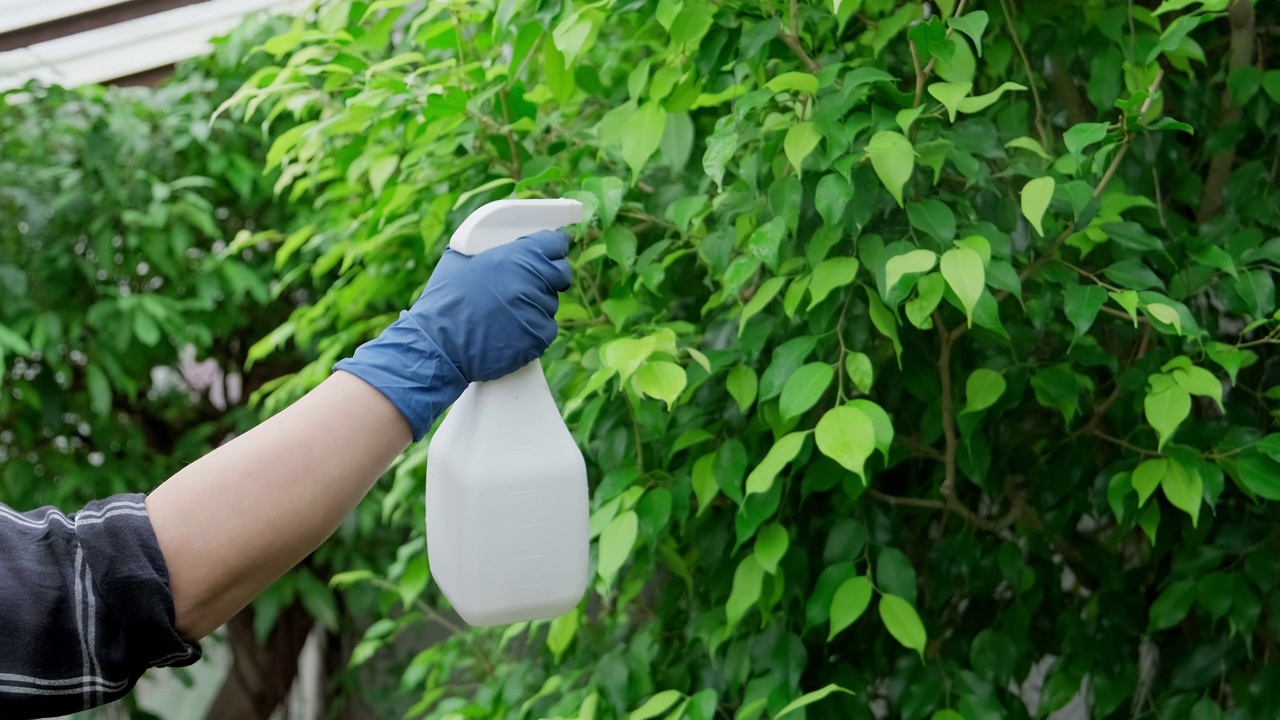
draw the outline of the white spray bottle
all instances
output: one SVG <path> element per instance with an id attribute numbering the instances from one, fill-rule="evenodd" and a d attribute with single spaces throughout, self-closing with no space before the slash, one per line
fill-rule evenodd
<path id="1" fill-rule="evenodd" d="M 426 478 L 427 548 L 432 577 L 464 620 L 474 626 L 506 624 L 555 616 L 571 610 L 582 599 L 588 584 L 589 529 L 588 491 L 584 459 L 558 410 L 538 360 L 496 381 L 472 383 L 455 403 L 429 444 Z M 577 200 L 506 200 L 489 203 L 471 214 L 451 237 L 450 246 L 461 254 L 474 255 L 540 230 L 560 228 L 582 221 L 583 207 Z"/>

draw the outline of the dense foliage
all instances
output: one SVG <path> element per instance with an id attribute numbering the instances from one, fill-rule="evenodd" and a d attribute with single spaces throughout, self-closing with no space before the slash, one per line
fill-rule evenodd
<path id="1" fill-rule="evenodd" d="M 263 163 L 293 213 L 265 233 L 244 233 L 231 250 L 277 273 L 272 293 L 302 305 L 248 353 L 255 366 L 297 352 L 313 362 L 260 388 L 266 412 L 298 396 L 416 295 L 456 222 L 484 201 L 509 195 L 578 197 L 591 210 L 574 250 L 577 286 L 561 311 L 563 333 L 543 363 L 591 469 L 594 588 L 578 611 L 549 622 L 455 633 L 402 665 L 414 718 L 886 717 L 939 720 L 1044 717 L 1076 698 L 1095 718 L 1272 718 L 1279 714 L 1277 513 L 1267 502 L 1280 499 L 1280 436 L 1273 435 L 1278 333 L 1274 273 L 1280 260 L 1280 77 L 1266 40 L 1280 21 L 1275 4 L 1219 0 L 895 3 L 885 0 L 749 3 L 685 0 L 635 2 L 332 0 L 263 45 L 259 68 L 219 115 L 271 133 Z M 408 533 L 395 558 L 365 553 L 332 579 L 338 587 L 374 589 L 379 614 L 351 661 L 365 663 L 390 639 L 425 622 L 449 623 L 426 580 L 421 523 L 424 444 L 411 451 L 358 517 Z M 4 300 L 0 344 L 21 355 L 36 326 Z"/>

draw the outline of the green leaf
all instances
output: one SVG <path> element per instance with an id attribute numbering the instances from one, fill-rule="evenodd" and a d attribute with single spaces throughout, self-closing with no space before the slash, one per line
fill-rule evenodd
<path id="1" fill-rule="evenodd" d="M 707 174 L 715 181 L 718 188 L 722 188 L 726 163 L 733 157 L 737 149 L 738 143 L 738 134 L 732 130 L 723 134 L 717 133 L 712 135 L 707 141 L 707 147 L 703 157 L 703 167 Z"/>
<path id="2" fill-rule="evenodd" d="M 1200 367 L 1192 366 L 1186 369 L 1178 369 L 1171 372 L 1174 382 L 1192 395 L 1212 398 L 1218 406 L 1221 411 L 1226 412 L 1222 402 L 1222 382 L 1209 371 Z"/>
<path id="3" fill-rule="evenodd" d="M 1280 69 L 1275 70 L 1270 70 L 1264 73 L 1262 80 L 1262 88 L 1274 103 L 1280 104 Z"/>
<path id="4" fill-rule="evenodd" d="M 758 388 L 758 379 L 755 370 L 750 366 L 743 364 L 738 364 L 733 367 L 728 374 L 726 381 L 727 389 L 738 405 L 741 412 L 745 414 L 747 410 L 755 400 Z"/>
<path id="5" fill-rule="evenodd" d="M 144 311 L 140 310 L 133 313 L 133 324 L 134 334 L 137 340 L 148 347 L 152 347 L 159 343 L 161 336 L 161 330 L 151 315 Z"/>
<path id="6" fill-rule="evenodd" d="M 778 564 L 786 553 L 789 545 L 789 536 L 785 526 L 775 523 L 762 528 L 757 535 L 754 550 L 755 555 L 762 568 L 769 574 L 775 574 L 778 568 Z"/>
<path id="7" fill-rule="evenodd" d="M 980 256 L 974 250 L 964 247 L 956 247 L 943 254 L 940 263 L 940 271 L 964 308 L 968 319 L 972 323 L 974 309 L 985 288 L 985 270 Z"/>
<path id="8" fill-rule="evenodd" d="M 1193 526 L 1198 526 L 1198 520 L 1204 489 L 1202 475 L 1193 467 L 1185 467 L 1175 459 L 1169 458 L 1166 471 L 1161 483 L 1161 487 L 1166 497 L 1172 505 L 1185 512 L 1192 518 Z"/>
<path id="9" fill-rule="evenodd" d="M 766 88 L 775 92 L 789 92 L 794 91 L 812 95 L 817 94 L 819 87 L 818 78 L 812 74 L 800 72 L 786 72 L 775 77 L 766 83 Z"/>
<path id="10" fill-rule="evenodd" d="M 1092 325 L 1107 296 L 1106 290 L 1100 286 L 1094 285 L 1078 285 L 1068 286 L 1064 294 L 1064 311 L 1067 318 L 1073 325 L 1075 329 L 1075 340 L 1084 337 Z"/>
<path id="11" fill-rule="evenodd" d="M 916 283 L 916 297 L 908 301 L 905 306 L 905 311 L 909 321 L 917 328 L 926 329 L 932 326 L 931 314 L 939 304 L 945 293 L 946 283 L 940 273 L 934 272 L 920 277 Z"/>
<path id="12" fill-rule="evenodd" d="M 894 315 L 885 305 L 878 295 L 869 288 L 865 288 L 868 300 L 869 314 L 873 324 L 879 332 L 891 341 L 900 367 L 901 365 L 902 346 L 897 329 L 897 321 Z"/>
<path id="13" fill-rule="evenodd" d="M 1146 305 L 1144 309 L 1153 319 L 1165 324 L 1170 325 L 1174 328 L 1177 335 L 1182 335 L 1182 327 L 1180 317 L 1176 309 L 1168 305 L 1156 303 L 1151 303 Z"/>
<path id="14" fill-rule="evenodd" d="M 850 380 L 859 391 L 865 394 L 870 393 L 874 379 L 874 370 L 870 358 L 864 353 L 853 351 L 848 354 L 845 359 L 845 369 Z"/>
<path id="15" fill-rule="evenodd" d="M 1191 580 L 1180 580 L 1172 583 L 1160 594 L 1150 607 L 1149 616 L 1148 633 L 1158 632 L 1178 625 L 1188 614 L 1196 598 L 1196 583 Z"/>
<path id="16" fill-rule="evenodd" d="M 1037 370 L 1032 377 L 1031 382 L 1037 400 L 1041 405 L 1058 409 L 1063 415 L 1065 421 L 1069 426 L 1078 408 L 1078 382 L 1070 364 L 1064 363 Z"/>
<path id="17" fill-rule="evenodd" d="M 974 96 L 966 98 L 960 103 L 958 108 L 960 112 L 970 114 L 979 112 L 991 106 L 1007 91 L 1020 91 L 1028 89 L 1019 83 L 1011 82 L 1004 82 L 995 91 L 979 96 Z"/>
<path id="18" fill-rule="evenodd" d="M 828 173 L 818 182 L 815 193 L 815 206 L 824 223 L 832 227 L 839 226 L 846 208 L 853 198 L 853 187 L 845 177 L 837 173 Z"/>
<path id="19" fill-rule="evenodd" d="M 1255 496 L 1267 500 L 1280 500 L 1280 463 L 1270 458 L 1258 455 L 1247 455 L 1232 463 L 1224 463 L 1224 467 L 1236 483 L 1243 489 Z"/>
<path id="20" fill-rule="evenodd" d="M 880 592 L 901 597 L 911 604 L 917 601 L 917 574 L 909 558 L 901 550 L 887 546 L 881 549 L 875 563 L 876 581 Z"/>
<path id="21" fill-rule="evenodd" d="M 688 384 L 685 369 L 674 363 L 666 361 L 648 361 L 636 371 L 634 378 L 637 386 L 645 395 L 664 401 L 670 409 Z"/>
<path id="22" fill-rule="evenodd" d="M 850 406 L 842 406 L 827 411 L 817 425 L 815 438 L 819 450 L 848 470 L 863 478 L 864 485 L 868 482 L 864 472 L 864 464 L 875 448 L 875 429 L 871 418 L 861 410 Z"/>
<path id="23" fill-rule="evenodd" d="M 694 464 L 692 474 L 691 481 L 698 504 L 698 515 L 702 514 L 720 492 L 720 488 L 715 476 L 714 470 L 715 454 L 707 454 L 698 459 Z"/>
<path id="24" fill-rule="evenodd" d="M 797 710 L 806 706 L 824 699 L 830 695 L 837 692 L 853 695 L 853 692 L 837 685 L 833 684 L 829 684 L 821 689 L 808 693 L 793 701 L 787 705 L 774 716 L 775 720 L 779 720 Z"/>
<path id="25" fill-rule="evenodd" d="M 599 538 L 599 550 L 598 573 L 606 583 L 611 584 L 619 571 L 625 563 L 637 538 L 638 528 L 638 515 L 630 510 L 615 517 L 604 529 Z"/>
<path id="26" fill-rule="evenodd" d="M 764 575 L 764 569 L 753 554 L 747 554 L 738 565 L 734 575 L 731 592 L 726 604 L 726 614 L 729 627 L 733 627 L 744 618 L 746 614 L 755 604 L 760 597 Z"/>
<path id="27" fill-rule="evenodd" d="M 1024 186 L 1021 195 L 1021 209 L 1024 216 L 1036 230 L 1039 235 L 1043 236 L 1042 219 L 1052 199 L 1056 183 L 1052 177 L 1047 176 L 1029 180 Z"/>
<path id="28" fill-rule="evenodd" d="M 640 707 L 630 713 L 628 720 L 649 720 L 658 716 L 668 710 L 684 697 L 684 694 L 676 690 L 665 690 L 652 696 Z"/>
<path id="29" fill-rule="evenodd" d="M 739 336 L 741 336 L 749 320 L 760 312 L 775 298 L 787 281 L 786 277 L 773 277 L 762 283 L 745 306 L 739 319 Z"/>
<path id="30" fill-rule="evenodd" d="M 803 161 L 810 155 L 817 146 L 822 136 L 813 123 L 805 121 L 791 126 L 785 135 L 783 144 L 785 154 L 798 175 L 802 174 Z"/>
<path id="31" fill-rule="evenodd" d="M 1218 342 L 1210 342 L 1205 344 L 1205 350 L 1211 360 L 1227 371 L 1233 385 L 1237 383 L 1237 375 L 1240 369 L 1254 365 L 1258 359 L 1257 354 L 1250 350 L 1237 348 L 1233 346 Z"/>
<path id="32" fill-rule="evenodd" d="M 787 381 L 781 394 L 779 408 L 784 419 L 796 417 L 813 407 L 822 397 L 835 375 L 835 370 L 830 364 L 817 362 L 807 364 L 799 368 Z"/>
<path id="33" fill-rule="evenodd" d="M 871 419 L 874 431 L 876 449 L 880 451 L 887 464 L 889 458 L 889 453 L 894 437 L 894 430 L 891 418 L 881 406 L 870 400 L 863 398 L 851 400 L 847 405 L 861 411 Z"/>
<path id="34" fill-rule="evenodd" d="M 925 106 L 921 105 L 916 107 L 900 110 L 895 117 L 895 121 L 905 135 L 909 136 L 911 133 L 911 126 L 925 110 Z"/>
<path id="35" fill-rule="evenodd" d="M 938 259 L 937 254 L 930 250 L 916 249 L 889 259 L 885 266 L 885 290 L 890 290 L 896 286 L 903 276 L 910 274 L 915 274 L 928 272 L 933 269 Z"/>
<path id="36" fill-rule="evenodd" d="M 811 310 L 826 298 L 832 291 L 850 284 L 854 279 L 859 268 L 859 263 L 854 257 L 837 257 L 826 259 L 819 263 L 813 270 L 809 287 L 811 298 L 809 309 Z"/>
<path id="37" fill-rule="evenodd" d="M 95 415 L 103 418 L 110 410 L 113 403 L 113 396 L 109 381 L 103 369 L 95 364 L 85 366 L 85 376 L 90 402 L 90 408 Z"/>
<path id="38" fill-rule="evenodd" d="M 873 588 L 870 579 L 864 576 L 859 576 L 845 581 L 837 589 L 832 597 L 830 612 L 830 628 L 828 639 L 830 641 L 859 618 L 866 610 L 871 600 Z"/>
<path id="39" fill-rule="evenodd" d="M 632 172 L 632 186 L 638 181 L 641 171 L 659 147 L 665 129 L 667 114 L 659 103 L 649 102 L 642 105 L 626 121 L 623 126 L 622 143 L 622 156 Z"/>
<path id="40" fill-rule="evenodd" d="M 656 348 L 656 343 L 653 336 L 647 336 L 643 338 L 624 338 L 613 341 L 604 347 L 601 354 L 604 365 L 617 371 L 624 383 L 645 363 Z"/>
<path id="41" fill-rule="evenodd" d="M 910 224 L 944 245 L 950 242 L 955 238 L 956 230 L 956 220 L 953 212 L 946 204 L 934 199 L 928 199 L 918 203 L 909 203 L 906 208 Z"/>
<path id="42" fill-rule="evenodd" d="M 777 476 L 799 453 L 803 448 L 807 432 L 793 432 L 778 440 L 771 448 L 764 458 L 749 475 L 746 482 L 746 495 L 768 492 L 772 488 Z"/>
<path id="43" fill-rule="evenodd" d="M 1253 318 L 1260 319 L 1270 314 L 1276 307 L 1276 291 L 1274 279 L 1268 270 L 1257 269 L 1240 274 L 1232 284 L 1234 290 L 1246 304 Z"/>
<path id="44" fill-rule="evenodd" d="M 995 403 L 1003 394 L 1006 388 L 1006 381 L 1000 373 L 986 368 L 980 368 L 972 372 L 966 382 L 966 405 L 961 414 L 975 413 L 986 409 Z"/>
<path id="45" fill-rule="evenodd" d="M 1161 35 L 1158 42 L 1149 51 L 1144 63 L 1149 65 L 1157 60 L 1160 54 L 1175 50 L 1179 47 L 1188 34 L 1208 18 L 1197 15 L 1184 15 L 1175 19 L 1164 31 Z"/>
<path id="46" fill-rule="evenodd" d="M 906 648 L 916 650 L 922 659 L 927 639 L 926 631 L 915 608 L 905 600 L 894 595 L 887 594 L 882 596 L 879 605 L 879 612 L 885 627 L 894 638 Z"/>
<path id="47" fill-rule="evenodd" d="M 961 83 L 939 82 L 928 85 L 928 92 L 947 109 L 949 120 L 954 122 L 957 111 L 964 100 L 972 90 L 972 83 L 968 82 Z"/>
<path id="48" fill-rule="evenodd" d="M 1148 393 L 1144 400 L 1144 410 L 1147 421 L 1157 432 L 1159 439 L 1158 448 L 1162 448 L 1166 442 L 1190 413 L 1191 405 L 1190 395 L 1183 387 L 1171 386 L 1160 391 Z"/>
<path id="49" fill-rule="evenodd" d="M 1085 122 L 1076 124 L 1063 133 L 1063 142 L 1067 149 L 1072 155 L 1079 156 L 1088 146 L 1102 141 L 1107 136 L 1108 125 L 1104 123 Z"/>
<path id="50" fill-rule="evenodd" d="M 1159 485 L 1168 471 L 1168 465 L 1170 461 L 1164 458 L 1145 460 L 1134 470 L 1131 477 L 1132 485 L 1138 496 L 1139 506 L 1145 505 L 1147 500 Z"/>
<path id="51" fill-rule="evenodd" d="M 427 559 L 425 555 L 418 553 L 407 563 L 398 583 L 398 589 L 403 607 L 407 610 L 412 607 L 414 602 L 418 599 L 426 588 L 429 578 Z"/>
<path id="52" fill-rule="evenodd" d="M 970 37 L 980 58 L 982 54 L 982 38 L 989 21 L 989 16 L 985 11 L 977 10 L 965 14 L 961 16 L 948 18 L 948 23 L 951 27 L 962 32 Z"/>
<path id="53" fill-rule="evenodd" d="M 873 136 L 867 146 L 866 151 L 871 161 L 873 168 L 883 184 L 897 202 L 899 206 L 903 206 L 902 191 L 913 172 L 915 157 L 911 143 L 906 137 L 899 133 L 891 131 L 880 131 Z"/>
<path id="54" fill-rule="evenodd" d="M 1023 149 L 1032 152 L 1045 160 L 1051 160 L 1053 159 L 1045 150 L 1039 141 L 1027 136 L 1022 136 L 1009 141 L 1005 145 L 1006 148 L 1014 148 Z"/>
<path id="55" fill-rule="evenodd" d="M 773 270 L 777 268 L 779 252 L 783 238 L 787 235 L 787 226 L 785 217 L 778 216 L 756 229 L 748 238 L 747 247 L 752 256 L 764 263 Z"/>
<path id="56" fill-rule="evenodd" d="M 28 341 L 20 335 L 4 325 L 0 323 L 0 352 L 6 347 L 15 354 L 21 356 L 29 356 L 32 352 L 32 348 Z"/>
<path id="57" fill-rule="evenodd" d="M 1133 290 L 1146 290 L 1152 288 L 1163 288 L 1164 284 L 1158 276 L 1139 260 L 1122 260 L 1107 267 L 1102 272 L 1106 278 L 1126 289 Z"/>
<path id="58" fill-rule="evenodd" d="M 1113 292 L 1108 292 L 1109 296 L 1125 309 L 1133 321 L 1134 328 L 1138 326 L 1137 318 L 1137 310 L 1139 299 L 1137 293 L 1132 290 L 1126 290 L 1119 293 Z"/>
<path id="59" fill-rule="evenodd" d="M 576 607 L 568 612 L 553 619 L 550 624 L 546 641 L 547 648 L 551 651 L 557 663 L 561 662 L 562 657 L 576 635 L 580 622 L 580 610 Z"/>
<path id="60" fill-rule="evenodd" d="M 378 158 L 372 161 L 369 168 L 369 178 L 371 187 L 375 196 L 381 195 L 388 181 L 399 165 L 399 157 L 393 155 Z"/>

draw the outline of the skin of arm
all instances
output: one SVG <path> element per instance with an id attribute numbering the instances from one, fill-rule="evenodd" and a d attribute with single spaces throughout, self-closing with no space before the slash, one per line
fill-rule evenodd
<path id="1" fill-rule="evenodd" d="M 336 372 L 304 397 L 266 421 L 181 470 L 148 496 L 145 503 L 161 550 L 168 566 L 178 633 L 190 640 L 199 640 L 230 619 L 273 582 L 308 555 L 328 538 L 412 439 L 409 423 L 390 401 L 378 391 L 350 373 Z"/>

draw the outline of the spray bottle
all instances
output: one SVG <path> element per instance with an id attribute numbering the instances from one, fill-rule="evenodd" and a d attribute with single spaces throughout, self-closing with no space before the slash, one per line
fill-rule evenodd
<path id="1" fill-rule="evenodd" d="M 477 626 L 506 624 L 555 616 L 571 610 L 581 599 L 588 585 L 589 513 L 585 462 L 554 401 L 538 359 L 518 370 L 494 381 L 472 383 L 455 403 L 429 444 L 426 479 L 427 547 L 432 576 L 465 622 Z M 449 245 L 459 253 L 474 255 L 540 230 L 567 226 L 582 221 L 583 207 L 577 200 L 497 200 L 470 214 L 453 235 Z"/>

